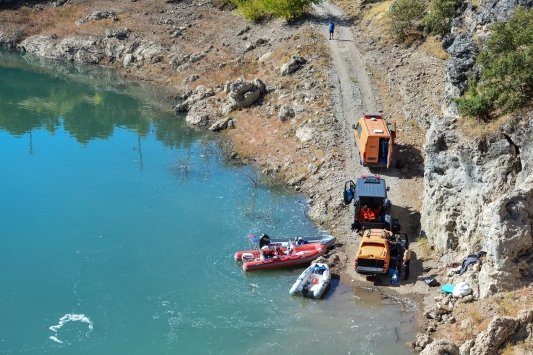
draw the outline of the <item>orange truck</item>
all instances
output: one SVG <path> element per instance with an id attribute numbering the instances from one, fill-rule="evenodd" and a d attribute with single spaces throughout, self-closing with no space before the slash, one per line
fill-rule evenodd
<path id="1" fill-rule="evenodd" d="M 390 168 L 393 157 L 393 148 L 396 135 L 396 124 L 387 123 L 380 114 L 364 114 L 353 127 L 355 140 L 359 153 L 360 162 L 363 166 L 376 167 L 383 167 Z"/>
<path id="2" fill-rule="evenodd" d="M 390 263 L 390 258 L 389 239 L 392 235 L 392 233 L 383 229 L 366 229 L 363 233 L 359 247 L 355 259 L 355 272 L 363 274 L 386 274 L 388 271 Z"/>
<path id="3" fill-rule="evenodd" d="M 355 272 L 368 275 L 381 274 L 387 274 L 391 268 L 394 269 L 401 267 L 402 258 L 405 250 L 409 248 L 409 239 L 406 233 L 394 233 L 385 229 L 364 229 L 362 235 L 360 245 L 355 257 Z"/>

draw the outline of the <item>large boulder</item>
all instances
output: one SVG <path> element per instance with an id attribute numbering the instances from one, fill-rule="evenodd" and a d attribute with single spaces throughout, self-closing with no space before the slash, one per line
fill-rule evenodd
<path id="1" fill-rule="evenodd" d="M 227 95 L 227 104 L 222 109 L 222 113 L 226 114 L 235 109 L 249 107 L 256 103 L 262 95 L 267 94 L 266 86 L 259 78 L 252 81 L 250 81 L 240 78 L 232 83 L 227 83 L 225 87 L 225 91 Z"/>
<path id="2" fill-rule="evenodd" d="M 214 97 L 210 97 L 208 98 L 197 102 L 191 106 L 187 114 L 186 118 L 186 122 L 191 125 L 206 128 L 212 126 L 214 122 L 220 119 L 217 113 L 216 106 L 216 101 Z"/>
<path id="3" fill-rule="evenodd" d="M 291 60 L 287 63 L 286 63 L 281 67 L 280 71 L 283 76 L 289 75 L 295 72 L 299 69 L 305 64 L 308 63 L 306 59 L 299 55 L 296 54 L 291 57 Z"/>
<path id="4" fill-rule="evenodd" d="M 501 346 L 506 342 L 517 329 L 519 327 L 519 323 L 516 319 L 509 317 L 494 317 L 487 329 L 479 334 L 476 338 L 475 343 L 470 350 L 470 354 L 477 354 L 496 355 Z"/>
<path id="5" fill-rule="evenodd" d="M 216 94 L 212 88 L 208 88 L 200 84 L 194 91 L 187 92 L 178 96 L 177 98 L 179 102 L 173 109 L 177 112 L 186 112 L 190 110 L 193 106 L 197 104 L 201 101 Z"/>
<path id="6" fill-rule="evenodd" d="M 459 348 L 455 344 L 448 340 L 444 339 L 441 339 L 434 341 L 425 347 L 419 355 L 459 355 Z"/>

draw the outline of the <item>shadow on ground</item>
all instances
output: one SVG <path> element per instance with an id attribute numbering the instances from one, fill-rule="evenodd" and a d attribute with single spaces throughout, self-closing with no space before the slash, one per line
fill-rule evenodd
<path id="1" fill-rule="evenodd" d="M 412 145 L 396 144 L 394 146 L 394 155 L 395 155 L 391 169 L 369 167 L 370 173 L 384 176 L 395 177 L 405 179 L 409 179 L 417 177 L 423 177 L 424 173 L 424 160 L 421 151 L 416 147 Z"/>

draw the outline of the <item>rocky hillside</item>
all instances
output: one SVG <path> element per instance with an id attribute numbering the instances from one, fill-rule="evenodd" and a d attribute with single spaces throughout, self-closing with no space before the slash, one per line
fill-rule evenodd
<path id="1" fill-rule="evenodd" d="M 533 238 L 532 232 L 533 212 L 533 144 L 531 140 L 533 132 L 533 112 L 526 112 L 503 119 L 490 125 L 468 122 L 466 118 L 459 118 L 452 98 L 460 96 L 466 89 L 468 76 L 475 70 L 475 58 L 488 34 L 490 26 L 494 22 L 508 19 L 514 8 L 520 5 L 531 7 L 533 0 L 481 0 L 477 7 L 470 1 L 461 14 L 453 20 L 451 34 L 444 38 L 444 45 L 451 56 L 446 69 L 444 116 L 432 120 L 428 131 L 425 153 L 425 186 L 422 215 L 423 231 L 438 251 L 444 254 L 454 251 L 464 256 L 484 250 L 488 253 L 477 278 L 470 281 L 476 294 L 483 298 L 500 291 L 518 288 L 531 282 L 533 275 L 531 269 Z"/>

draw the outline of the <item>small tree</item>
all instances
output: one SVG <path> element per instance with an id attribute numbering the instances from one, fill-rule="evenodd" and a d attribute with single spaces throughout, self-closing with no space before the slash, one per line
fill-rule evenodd
<path id="1" fill-rule="evenodd" d="M 520 108 L 530 106 L 533 98 L 533 11 L 518 7 L 509 21 L 497 23 L 493 26 L 492 34 L 488 40 L 485 48 L 480 54 L 477 61 L 480 69 L 480 77 L 478 83 L 470 83 L 476 88 L 469 89 L 465 96 L 457 100 L 459 110 L 461 114 L 480 116 L 476 111 L 468 109 L 476 106 L 475 101 L 482 101 L 488 110 L 497 110 L 503 113 L 507 113 Z"/>
<path id="2" fill-rule="evenodd" d="M 404 41 L 410 33 L 414 33 L 419 25 L 424 15 L 426 8 L 425 4 L 419 0 L 398 0 L 391 8 L 389 12 L 389 16 L 391 20 L 391 28 L 393 36 L 400 41 Z"/>
<path id="3" fill-rule="evenodd" d="M 443 35 L 449 32 L 451 21 L 455 13 L 459 7 L 463 4 L 463 0 L 432 0 L 428 14 L 424 18 L 425 27 L 428 32 L 435 34 L 439 34 Z"/>
<path id="4" fill-rule="evenodd" d="M 310 5 L 319 3 L 323 0 L 231 0 L 238 8 L 241 13 L 247 18 L 256 21 L 268 15 L 285 18 L 287 21 L 291 21 L 300 16 L 305 12 Z"/>
<path id="5" fill-rule="evenodd" d="M 301 16 L 307 9 L 311 4 L 317 4 L 321 2 L 321 0 L 264 0 L 264 6 L 265 10 L 271 14 L 276 17 L 280 17 L 284 18 L 288 21 L 291 21 Z"/>

